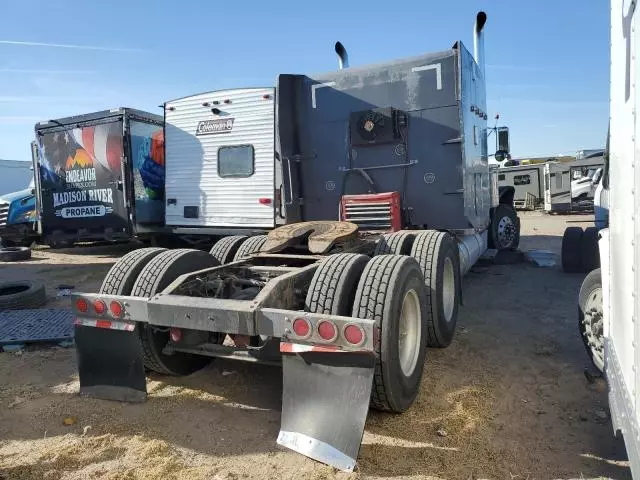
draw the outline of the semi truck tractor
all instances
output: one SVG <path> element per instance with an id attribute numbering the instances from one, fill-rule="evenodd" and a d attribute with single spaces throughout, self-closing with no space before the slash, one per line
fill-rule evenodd
<path id="1" fill-rule="evenodd" d="M 336 43 L 341 69 L 324 75 L 279 74 L 275 89 L 253 89 L 213 92 L 170 102 L 165 105 L 167 163 L 182 157 L 189 171 L 167 169 L 166 222 L 179 229 L 210 228 L 212 234 L 226 234 L 209 252 L 186 249 L 145 248 L 128 253 L 110 269 L 99 292 L 72 294 L 81 395 L 122 401 L 144 401 L 147 395 L 145 369 L 168 375 L 187 375 L 217 358 L 281 365 L 283 378 L 282 421 L 277 443 L 346 472 L 355 468 L 369 406 L 397 414 L 410 408 L 418 392 L 428 347 L 447 347 L 454 339 L 464 276 L 491 242 L 502 249 L 516 246 L 520 229 L 513 205 L 513 189 L 499 191 L 488 165 L 483 36 L 486 14 L 479 12 L 474 25 L 474 56 L 459 41 L 447 50 L 371 66 L 349 68 L 345 47 Z"/>

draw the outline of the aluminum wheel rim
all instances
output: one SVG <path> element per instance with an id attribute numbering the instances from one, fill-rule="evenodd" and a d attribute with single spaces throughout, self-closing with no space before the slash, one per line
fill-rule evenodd
<path id="1" fill-rule="evenodd" d="M 416 367 L 419 355 L 421 334 L 421 309 L 419 299 L 417 293 L 413 289 L 407 292 L 403 300 L 400 316 L 398 341 L 400 365 L 403 373 L 407 377 L 411 376 Z"/>
<path id="2" fill-rule="evenodd" d="M 451 322 L 453 317 L 453 313 L 455 304 L 455 279 L 453 263 L 449 257 L 446 257 L 444 262 L 443 275 L 443 308 L 446 321 Z"/>
<path id="3" fill-rule="evenodd" d="M 515 237 L 515 226 L 513 221 L 509 216 L 505 216 L 500 219 L 498 226 L 498 239 L 501 246 L 503 247 L 511 245 Z"/>
<path id="4" fill-rule="evenodd" d="M 597 363 L 604 364 L 604 342 L 602 302 L 602 288 L 596 288 L 589 295 L 585 304 L 585 332 L 590 349 Z"/>

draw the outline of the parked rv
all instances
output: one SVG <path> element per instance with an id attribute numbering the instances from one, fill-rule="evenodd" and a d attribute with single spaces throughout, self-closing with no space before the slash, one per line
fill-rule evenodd
<path id="1" fill-rule="evenodd" d="M 36 185 L 39 229 L 46 243 L 53 247 L 67 246 L 77 241 L 130 239 L 135 236 L 145 238 L 161 232 L 164 218 L 164 173 L 163 120 L 161 116 L 127 108 L 119 108 L 111 110 L 41 122 L 35 126 L 37 152 L 34 158 L 34 169 L 37 173 Z"/>
<path id="2" fill-rule="evenodd" d="M 532 196 L 531 200 L 534 207 L 540 204 L 544 201 L 544 185 L 543 181 L 544 175 L 544 164 L 533 164 L 508 167 L 503 167 L 496 171 L 498 178 L 498 186 L 512 186 L 514 189 L 514 203 L 517 208 L 524 208 L 529 205 L 527 201 Z"/>
<path id="3" fill-rule="evenodd" d="M 598 182 L 601 175 L 605 159 L 601 156 L 572 162 L 551 162 L 544 164 L 544 207 L 547 212 L 593 211 L 593 200 Z"/>

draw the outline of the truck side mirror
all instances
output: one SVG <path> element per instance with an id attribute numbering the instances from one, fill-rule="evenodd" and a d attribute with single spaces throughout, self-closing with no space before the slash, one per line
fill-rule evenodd
<path id="1" fill-rule="evenodd" d="M 495 152 L 494 157 L 497 162 L 501 162 L 508 158 L 508 152 L 504 150 L 499 150 Z"/>
<path id="2" fill-rule="evenodd" d="M 503 151 L 508 153 L 510 152 L 509 129 L 508 127 L 497 127 L 497 151 Z"/>

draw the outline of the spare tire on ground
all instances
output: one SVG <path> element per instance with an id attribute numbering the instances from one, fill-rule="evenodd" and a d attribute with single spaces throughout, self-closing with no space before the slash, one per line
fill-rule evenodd
<path id="1" fill-rule="evenodd" d="M 11 281 L 7 282 L 0 282 L 0 311 L 5 310 L 32 308 L 38 308 L 46 303 L 45 287 L 42 284 L 30 281 Z"/>
<path id="2" fill-rule="evenodd" d="M 0 248 L 0 261 L 7 262 L 12 262 L 25 260 L 30 259 L 32 255 L 30 247 L 16 246 L 14 247 L 8 247 Z"/>

